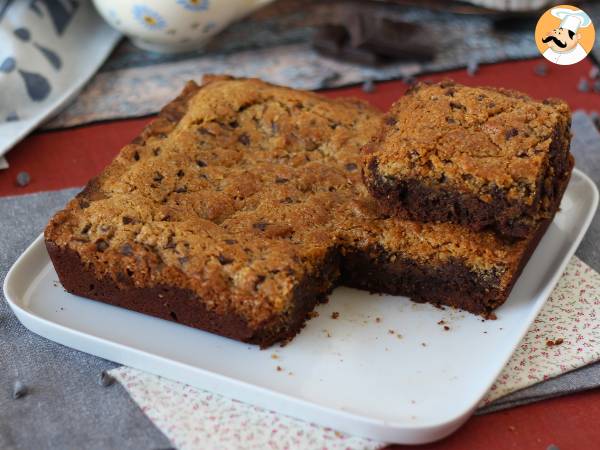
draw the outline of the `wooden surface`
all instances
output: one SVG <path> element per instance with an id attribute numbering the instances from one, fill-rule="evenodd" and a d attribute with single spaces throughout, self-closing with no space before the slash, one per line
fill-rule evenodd
<path id="1" fill-rule="evenodd" d="M 137 135 L 150 118 L 135 119 L 102 123 L 71 129 L 33 134 L 6 155 L 11 168 L 0 172 L 0 196 L 14 195 L 83 185 L 88 179 L 99 172 L 115 155 L 121 147 Z M 537 403 L 487 415 L 474 417 L 455 434 L 440 442 L 419 447 L 424 450 L 442 449 L 537 449 L 546 450 L 551 443 L 563 450 L 600 448 L 600 389 L 583 393 Z M 600 110 L 600 93 L 583 93 L 576 90 L 579 79 L 588 74 L 591 64 L 587 60 L 573 66 L 548 66 L 548 74 L 544 77 L 534 74 L 534 68 L 544 60 L 535 60 L 503 63 L 482 67 L 474 77 L 468 76 L 464 70 L 422 77 L 420 79 L 435 80 L 450 78 L 466 84 L 499 86 L 521 90 L 536 98 L 560 97 L 568 101 L 573 109 Z M 384 110 L 407 89 L 407 85 L 398 80 L 378 84 L 375 93 L 366 94 L 358 87 L 346 88 L 323 92 L 328 96 L 354 96 L 364 98 Z M 31 176 L 31 183 L 25 187 L 17 187 L 15 180 L 19 171 L 27 171 Z M 402 445 L 393 448 L 407 448 Z"/>

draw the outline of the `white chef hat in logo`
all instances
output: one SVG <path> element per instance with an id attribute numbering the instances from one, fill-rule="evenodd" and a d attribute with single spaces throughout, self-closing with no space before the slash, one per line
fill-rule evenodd
<path id="1" fill-rule="evenodd" d="M 551 14 L 557 18 L 561 19 L 560 27 L 571 31 L 575 33 L 581 28 L 588 27 L 591 23 L 591 19 L 584 11 L 580 10 L 573 10 L 565 8 L 560 8 L 559 7 L 551 9 Z"/>

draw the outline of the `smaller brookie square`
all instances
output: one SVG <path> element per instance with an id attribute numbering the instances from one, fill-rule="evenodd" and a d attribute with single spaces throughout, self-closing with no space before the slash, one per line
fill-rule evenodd
<path id="1" fill-rule="evenodd" d="M 424 222 L 450 222 L 465 225 L 474 230 L 491 229 L 506 237 L 519 239 L 527 236 L 543 221 L 553 216 L 558 207 L 573 165 L 573 159 L 569 152 L 570 140 L 570 112 L 566 103 L 552 98 L 539 102 L 517 92 L 503 89 L 469 87 L 447 81 L 436 84 L 418 84 L 391 108 L 384 118 L 378 136 L 364 148 L 365 158 L 364 179 L 369 189 L 387 214 Z"/>

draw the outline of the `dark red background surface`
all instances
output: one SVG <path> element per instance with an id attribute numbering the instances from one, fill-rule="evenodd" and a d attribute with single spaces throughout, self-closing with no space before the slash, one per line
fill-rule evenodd
<path id="1" fill-rule="evenodd" d="M 115 155 L 121 147 L 132 139 L 151 118 L 142 118 L 101 123 L 64 130 L 35 133 L 14 148 L 7 156 L 11 168 L 0 172 L 0 196 L 15 195 L 82 185 L 91 177 L 99 172 Z M 545 401 L 483 416 L 475 416 L 455 434 L 440 442 L 419 447 L 424 450 L 437 449 L 544 449 L 555 443 L 561 450 L 600 449 L 600 389 L 588 392 Z M 466 84 L 499 86 L 521 90 L 538 99 L 552 96 L 567 99 L 572 109 L 600 110 L 600 93 L 583 93 L 576 90 L 579 79 L 588 75 L 592 64 L 587 60 L 573 66 L 558 66 L 547 63 L 549 73 L 545 76 L 536 75 L 534 69 L 544 59 L 484 65 L 474 77 L 468 76 L 464 70 L 419 77 L 422 81 L 450 78 Z M 376 92 L 369 94 L 362 92 L 360 87 L 343 88 L 324 92 L 327 96 L 354 96 L 366 99 L 384 110 L 408 88 L 400 80 L 377 84 Z M 18 187 L 14 181 L 19 171 L 28 171 L 32 182 L 26 187 Z"/>

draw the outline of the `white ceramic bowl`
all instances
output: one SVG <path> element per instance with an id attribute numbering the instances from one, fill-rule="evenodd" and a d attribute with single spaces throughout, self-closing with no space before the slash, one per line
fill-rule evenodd
<path id="1" fill-rule="evenodd" d="M 274 0 L 92 0 L 98 11 L 109 24 L 132 39 L 135 45 L 143 49 L 165 53 L 171 53 L 198 50 L 213 36 L 232 22 Z"/>

